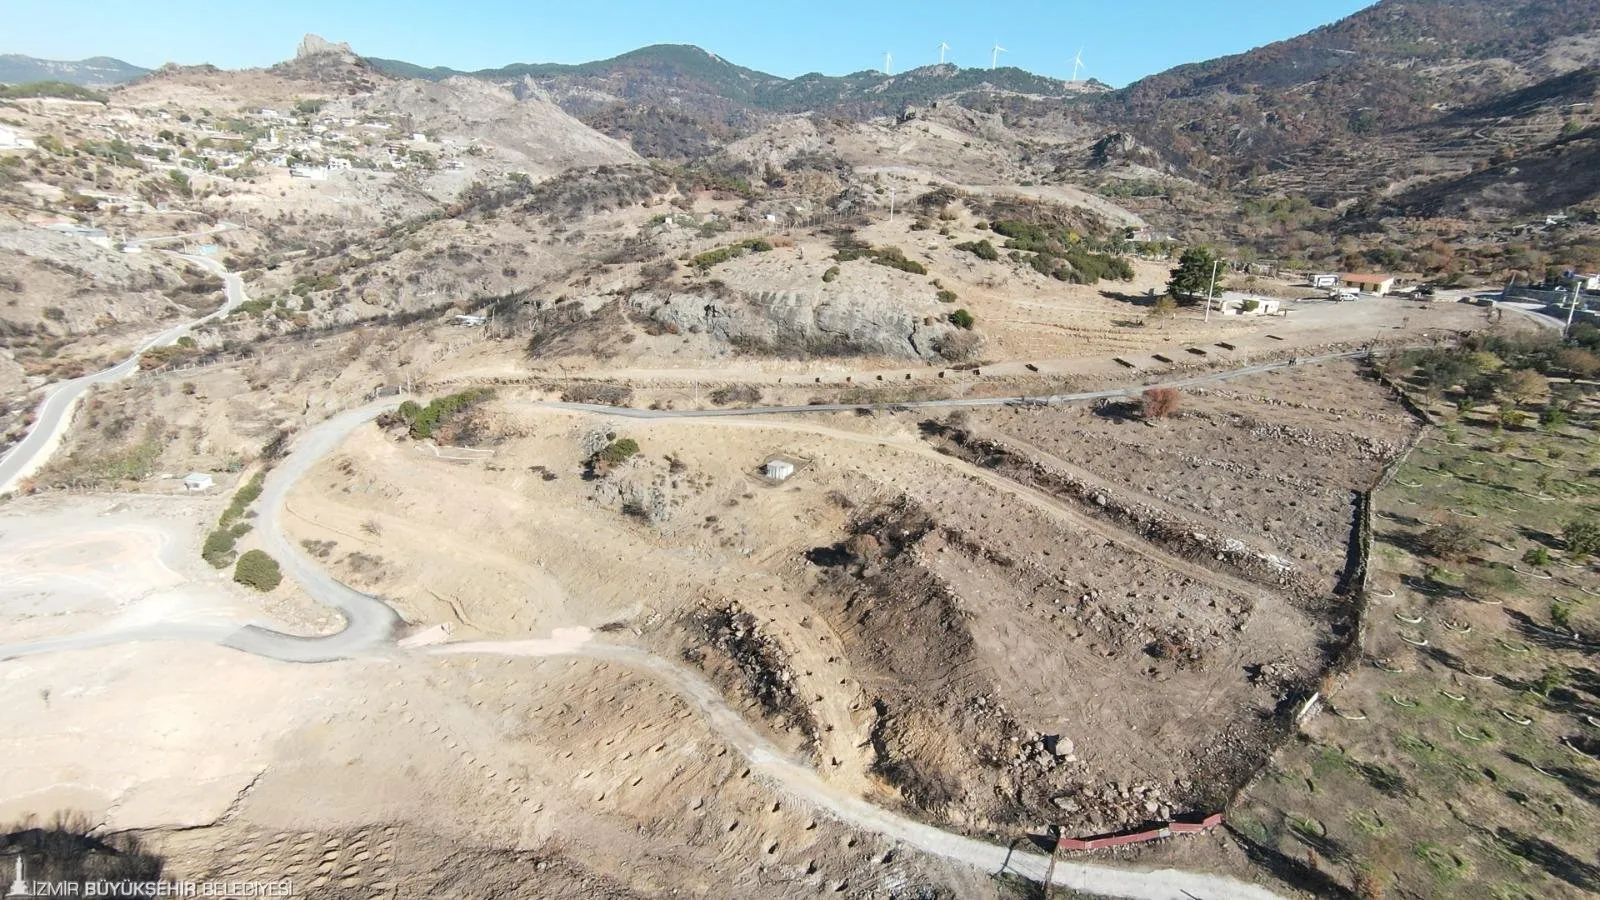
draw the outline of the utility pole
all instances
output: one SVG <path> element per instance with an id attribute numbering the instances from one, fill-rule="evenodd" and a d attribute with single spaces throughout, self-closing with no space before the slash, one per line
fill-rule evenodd
<path id="1" fill-rule="evenodd" d="M 893 222 L 895 215 L 895 206 L 896 190 L 892 186 L 889 191 L 890 199 L 890 210 L 889 221 Z"/>
<path id="2" fill-rule="evenodd" d="M 1220 264 L 1220 259 L 1214 260 L 1212 276 L 1208 290 L 1207 297 L 1205 315 L 1205 322 L 1209 323 L 1209 314 L 1211 310 L 1213 296 L 1214 294 L 1218 271 Z"/>
<path id="3" fill-rule="evenodd" d="M 1060 824 L 1052 824 L 1051 829 L 1051 843 L 1043 893 L 1045 900 L 1049 900 L 1052 891 L 1053 881 L 1053 875 L 1060 843 Z"/>

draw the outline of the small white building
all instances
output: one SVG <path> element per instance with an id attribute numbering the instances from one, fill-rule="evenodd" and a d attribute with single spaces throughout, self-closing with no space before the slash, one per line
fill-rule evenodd
<path id="1" fill-rule="evenodd" d="M 1318 289 L 1336 287 L 1340 282 L 1340 276 L 1337 274 L 1314 274 L 1310 276 L 1311 286 Z"/>
<path id="2" fill-rule="evenodd" d="M 1380 296 L 1387 294 L 1394 289 L 1398 281 L 1395 276 L 1378 274 L 1346 273 L 1340 276 L 1340 284 L 1344 287 Z"/>
<path id="3" fill-rule="evenodd" d="M 794 465 L 788 461 L 775 459 L 767 462 L 763 468 L 764 476 L 775 481 L 782 481 L 792 476 L 795 470 Z"/>
<path id="4" fill-rule="evenodd" d="M 182 483 L 185 491 L 192 492 L 200 492 L 208 490 L 214 487 L 214 478 L 208 473 L 192 472 L 185 476 Z"/>
<path id="5" fill-rule="evenodd" d="M 314 181 L 327 181 L 329 176 L 329 169 L 325 167 L 311 166 L 291 166 L 290 175 L 294 178 L 302 178 Z"/>
<path id="6" fill-rule="evenodd" d="M 1239 292 L 1225 291 L 1221 296 L 1212 301 L 1212 309 L 1225 315 L 1236 316 L 1261 316 L 1278 315 L 1281 311 L 1281 301 L 1277 299 L 1257 296 Z"/>

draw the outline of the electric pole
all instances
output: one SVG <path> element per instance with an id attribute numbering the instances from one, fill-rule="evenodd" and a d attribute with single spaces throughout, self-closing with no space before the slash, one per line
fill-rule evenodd
<path id="1" fill-rule="evenodd" d="M 1205 322 L 1209 323 L 1209 314 L 1211 310 L 1212 302 L 1216 284 L 1218 271 L 1220 264 L 1220 259 L 1214 260 L 1211 280 L 1207 295 L 1205 315 Z"/>
<path id="2" fill-rule="evenodd" d="M 1582 291 L 1580 280 L 1574 279 L 1571 284 L 1572 288 L 1572 298 L 1563 332 L 1563 338 L 1568 337 L 1579 304 Z"/>
<path id="3" fill-rule="evenodd" d="M 1043 895 L 1045 900 L 1049 900 L 1052 891 L 1054 870 L 1056 865 L 1058 851 L 1060 843 L 1060 824 L 1053 824 L 1051 828 L 1051 845 L 1049 849 L 1049 859 L 1045 878 Z"/>

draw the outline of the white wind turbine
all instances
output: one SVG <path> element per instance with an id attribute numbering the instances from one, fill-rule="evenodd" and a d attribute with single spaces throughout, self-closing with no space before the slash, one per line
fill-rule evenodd
<path id="1" fill-rule="evenodd" d="M 1082 55 L 1083 49 L 1081 45 L 1079 50 L 1073 61 L 1073 74 L 1072 81 L 1076 83 L 1079 79 L 1079 73 L 1083 66 Z"/>
<path id="2" fill-rule="evenodd" d="M 892 75 L 892 52 L 886 50 L 885 54 L 884 73 L 887 75 Z"/>
<path id="3" fill-rule="evenodd" d="M 1000 53 L 1009 52 L 997 43 L 992 48 L 991 70 L 997 69 L 998 57 Z"/>
<path id="4" fill-rule="evenodd" d="M 945 56 L 950 47 L 947 42 L 942 42 L 939 46 L 939 64 L 942 65 L 945 63 Z"/>

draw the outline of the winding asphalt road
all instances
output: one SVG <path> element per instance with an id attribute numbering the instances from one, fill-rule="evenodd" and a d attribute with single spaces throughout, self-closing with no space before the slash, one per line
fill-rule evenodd
<path id="1" fill-rule="evenodd" d="M 32 430 L 0 459 L 0 495 L 14 490 L 20 481 L 39 470 L 60 445 L 79 401 L 92 386 L 119 381 L 137 372 L 141 355 L 151 349 L 173 344 L 197 326 L 225 316 L 248 299 L 241 278 L 226 271 L 220 262 L 199 256 L 174 254 L 223 278 L 226 298 L 222 307 L 204 317 L 166 329 L 141 343 L 127 359 L 103 371 L 60 382 L 49 387 L 37 410 Z M 156 241 L 164 238 L 150 238 L 143 241 Z"/>

